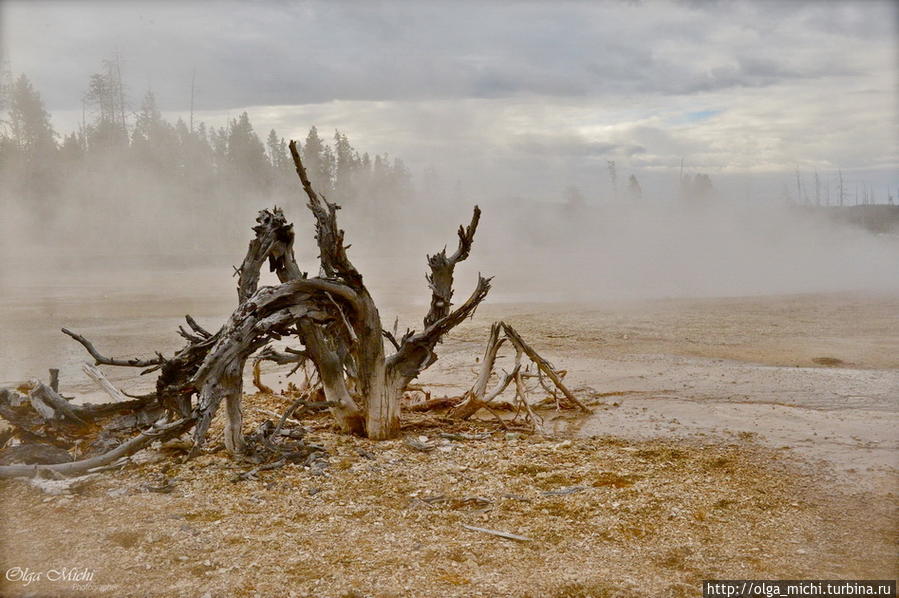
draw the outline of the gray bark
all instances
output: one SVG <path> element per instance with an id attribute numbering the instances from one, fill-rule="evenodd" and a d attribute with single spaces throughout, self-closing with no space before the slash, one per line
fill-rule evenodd
<path id="1" fill-rule="evenodd" d="M 12 424 L 20 438 L 67 448 L 84 440 L 84 428 L 96 428 L 101 419 L 126 413 L 128 420 L 101 428 L 105 431 L 139 431 L 139 435 L 100 455 L 73 463 L 55 465 L 46 470 L 71 474 L 104 464 L 143 447 L 153 438 L 194 428 L 194 456 L 202 447 L 210 424 L 222 401 L 226 407 L 225 445 L 234 455 L 244 451 L 241 409 L 244 365 L 255 352 L 286 336 L 296 337 L 304 347 L 291 361 L 309 360 L 315 367 L 328 407 L 343 430 L 377 439 L 394 438 L 400 431 L 400 402 L 407 385 L 438 358 L 434 349 L 446 333 L 473 314 L 490 289 L 490 279 L 481 277 L 469 298 L 455 310 L 452 306 L 454 267 L 469 256 L 481 212 L 476 206 L 469 226 L 459 228 L 457 250 L 448 257 L 445 250 L 428 257 L 431 304 L 421 332 L 409 331 L 399 340 L 387 333 L 397 350 L 390 356 L 385 355 L 383 329 L 378 309 L 346 251 L 343 232 L 337 225 L 337 206 L 315 192 L 307 176 L 294 141 L 289 147 L 315 223 L 321 276 L 311 279 L 298 267 L 293 250 L 294 231 L 279 208 L 260 211 L 245 258 L 237 272 L 238 305 L 228 320 L 215 334 L 206 330 L 188 315 L 178 332 L 187 343 L 172 356 L 121 359 L 103 356 L 87 338 L 63 328 L 63 332 L 81 344 L 99 365 L 142 368 L 142 374 L 158 371 L 155 393 L 129 401 L 92 365 L 84 370 L 117 402 L 100 405 L 69 405 L 53 388 L 34 383 L 28 397 L 0 389 L 0 415 Z M 266 262 L 281 284 L 259 288 L 260 270 Z M 0 475 L 34 474 L 37 468 L 18 465 L 19 469 L 0 470 Z M 171 420 L 155 430 L 146 427 L 164 414 Z M 270 351 L 264 358 L 284 361 L 279 353 Z"/>

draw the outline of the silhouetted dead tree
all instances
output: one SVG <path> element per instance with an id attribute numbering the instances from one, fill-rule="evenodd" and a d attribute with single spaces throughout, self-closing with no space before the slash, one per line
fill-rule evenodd
<path id="1" fill-rule="evenodd" d="M 452 306 L 454 267 L 469 256 L 481 213 L 476 206 L 469 225 L 459 227 L 457 251 L 448 256 L 445 249 L 428 258 L 431 301 L 421 331 L 408 330 L 401 338 L 383 330 L 378 310 L 359 273 L 347 255 L 344 234 L 337 224 L 337 206 L 318 194 L 310 183 L 294 141 L 289 146 L 315 225 L 320 275 L 311 278 L 298 267 L 293 251 L 294 231 L 278 207 L 258 213 L 255 236 L 237 273 L 238 305 L 225 324 L 213 334 L 187 315 L 188 328 L 178 327 L 187 344 L 171 357 L 117 359 L 104 356 L 86 338 L 63 328 L 63 332 L 82 344 L 98 365 L 140 368 L 145 373 L 158 371 L 155 393 L 124 403 L 75 407 L 48 387 L 36 382 L 30 385 L 25 396 L 9 390 L 0 394 L 0 415 L 10 422 L 22 443 L 33 441 L 74 451 L 84 458 L 74 462 L 0 466 L 0 477 L 34 474 L 37 470 L 71 474 L 103 465 L 146 446 L 152 440 L 170 438 L 194 427 L 194 455 L 202 448 L 211 420 L 223 402 L 227 413 L 225 444 L 232 453 L 241 454 L 246 449 L 242 426 L 243 373 L 248 358 L 265 347 L 259 358 L 283 363 L 308 361 L 315 368 L 329 409 L 343 430 L 377 439 L 393 438 L 399 431 L 400 402 L 407 385 L 436 360 L 435 347 L 446 333 L 472 315 L 490 290 L 490 279 L 480 276 L 471 296 L 454 310 Z M 109 431 L 109 415 L 121 414 L 132 419 L 117 422 L 115 430 L 140 434 L 103 452 L 99 446 L 79 451 L 75 446 L 89 429 L 102 436 Z M 295 337 L 304 348 L 281 353 L 267 347 L 271 341 Z M 281 284 L 259 288 L 260 269 L 267 263 Z M 115 389 L 95 373 L 94 378 L 115 397 Z M 389 339 L 395 351 L 388 355 L 384 350 L 385 339 Z"/>

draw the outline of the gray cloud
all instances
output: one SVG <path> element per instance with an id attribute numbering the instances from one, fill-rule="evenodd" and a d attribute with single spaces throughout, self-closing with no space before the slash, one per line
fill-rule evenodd
<path id="1" fill-rule="evenodd" d="M 337 99 L 378 101 L 476 97 L 491 98 L 534 94 L 551 97 L 606 96 L 618 94 L 680 94 L 748 86 L 757 87 L 809 76 L 845 75 L 859 68 L 850 59 L 829 60 L 826 45 L 807 52 L 809 34 L 885 36 L 883 20 L 860 8 L 788 3 L 759 4 L 701 3 L 688 9 L 661 2 L 592 4 L 468 3 L 330 3 L 5 2 L 3 6 L 4 40 L 15 69 L 32 74 L 53 109 L 77 109 L 88 75 L 116 50 L 122 55 L 135 97 L 151 85 L 168 109 L 186 107 L 191 71 L 197 68 L 201 105 L 212 110 L 256 104 L 309 104 Z M 736 15 L 746 25 L 722 36 L 722 31 Z M 794 24 L 804 24 L 806 33 L 797 37 Z M 757 32 L 754 40 L 741 40 L 747 31 Z M 671 43 L 678 46 L 677 52 L 666 51 Z"/>
<path id="2" fill-rule="evenodd" d="M 27 73 L 45 98 L 60 130 L 70 130 L 81 116 L 81 98 L 91 73 L 116 51 L 121 57 L 134 109 L 150 86 L 170 116 L 184 115 L 189 101 L 192 70 L 197 70 L 197 116 L 217 125 L 247 108 L 260 133 L 273 127 L 286 136 L 299 136 L 314 122 L 325 132 L 343 128 L 361 148 L 403 156 L 414 168 L 436 163 L 468 175 L 482 192 L 554 194 L 569 182 L 602 190 L 608 174 L 596 162 L 614 158 L 621 169 L 658 177 L 666 186 L 684 156 L 689 166 L 723 178 L 731 173 L 792 172 L 794 168 L 879 168 L 884 177 L 896 177 L 899 154 L 896 147 L 897 9 L 891 2 L 473 2 L 107 2 L 25 2 L 9 0 L 0 3 L 3 49 L 15 71 Z M 544 172 L 534 177 L 534 158 L 541 159 Z M 691 118 L 708 112 L 715 118 Z"/>
<path id="3" fill-rule="evenodd" d="M 570 157 L 574 156 L 593 157 L 619 155 L 631 156 L 636 154 L 645 153 L 646 149 L 639 145 L 614 143 L 614 142 L 591 141 L 581 136 L 569 134 L 549 135 L 524 134 L 516 136 L 510 140 L 511 147 L 516 151 L 534 154 Z"/>

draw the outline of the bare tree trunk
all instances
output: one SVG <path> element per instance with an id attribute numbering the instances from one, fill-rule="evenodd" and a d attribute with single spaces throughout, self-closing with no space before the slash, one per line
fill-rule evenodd
<path id="1" fill-rule="evenodd" d="M 337 227 L 336 214 L 338 207 L 317 194 L 310 183 L 295 143 L 291 141 L 289 145 L 299 179 L 309 200 L 308 206 L 316 220 L 316 237 L 320 251 L 321 269 L 327 279 L 337 281 L 349 288 L 355 296 L 354 309 L 343 309 L 335 303 L 338 319 L 335 332 L 346 332 L 346 335 L 331 334 L 328 338 L 332 346 L 330 351 L 323 351 L 323 339 L 310 334 L 306 328 L 300 327 L 310 359 L 317 367 L 329 401 L 337 403 L 350 415 L 335 413 L 343 429 L 354 429 L 355 418 L 344 381 L 355 392 L 363 407 L 365 434 L 372 439 L 394 438 L 399 432 L 400 401 L 407 385 L 436 360 L 435 347 L 444 334 L 470 316 L 489 291 L 489 279 L 480 277 L 473 295 L 457 310 L 451 311 L 453 273 L 455 264 L 468 258 L 481 212 L 476 206 L 469 227 L 459 227 L 459 247 L 451 257 L 444 250 L 428 258 L 431 273 L 427 277 L 432 293 L 431 307 L 424 319 L 424 330 L 419 333 L 408 331 L 400 341 L 383 329 L 377 308 L 362 281 L 362 276 L 349 260 L 343 241 L 344 233 Z M 389 338 L 397 351 L 389 357 L 385 357 L 383 336 Z M 341 358 L 339 372 L 332 357 L 335 353 Z"/>
<path id="2" fill-rule="evenodd" d="M 498 350 L 506 339 L 499 337 L 501 325 L 498 321 L 491 326 L 491 331 L 487 343 L 478 378 L 473 386 L 465 395 L 463 400 L 451 413 L 452 417 L 463 419 L 468 418 L 485 405 L 484 399 L 489 381 L 493 371 Z"/>
<path id="3" fill-rule="evenodd" d="M 221 380 L 224 387 L 227 421 L 224 433 L 224 442 L 227 449 L 233 455 L 243 454 L 244 448 L 244 443 L 242 431 L 242 415 L 241 404 L 243 392 L 242 373 L 245 360 L 236 360 L 231 363 L 222 376 Z"/>
<path id="4" fill-rule="evenodd" d="M 326 399 L 331 405 L 330 410 L 341 429 L 346 432 L 358 434 L 365 434 L 365 427 L 364 417 L 349 392 L 344 375 L 343 363 L 337 352 L 316 324 L 309 322 L 301 322 L 298 327 L 306 345 L 306 352 L 317 368 Z"/>
<path id="5" fill-rule="evenodd" d="M 364 310 L 364 319 L 358 329 L 359 337 L 358 350 L 356 354 L 356 373 L 360 394 L 364 399 L 366 435 L 373 439 L 388 439 L 398 435 L 400 428 L 400 404 L 405 384 L 392 373 L 387 370 L 385 357 L 383 332 L 379 313 L 367 290 L 363 296 Z"/>
<path id="6" fill-rule="evenodd" d="M 370 386 L 366 411 L 366 428 L 368 437 L 374 439 L 389 439 L 397 436 L 400 428 L 400 404 L 406 384 L 392 374 L 387 373 L 383 359 L 372 377 L 374 384 Z"/>

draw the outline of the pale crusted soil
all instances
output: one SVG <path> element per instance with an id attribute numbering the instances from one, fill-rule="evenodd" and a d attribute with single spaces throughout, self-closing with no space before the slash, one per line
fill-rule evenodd
<path id="1" fill-rule="evenodd" d="M 680 299 L 588 304 L 503 303 L 500 296 L 490 296 L 473 320 L 452 331 L 442 349 L 438 368 L 452 352 L 459 351 L 468 365 L 481 353 L 492 320 L 508 320 L 530 343 L 572 370 L 571 358 L 630 361 L 636 355 L 726 359 L 752 364 L 827 369 L 815 359 L 839 359 L 845 367 L 857 369 L 899 369 L 899 296 L 842 293 L 708 299 Z M 157 349 L 167 354 L 181 347 L 183 340 L 174 331 L 188 312 L 209 328 L 218 328 L 234 308 L 233 290 L 228 286 L 206 297 L 199 289 L 161 289 L 154 294 L 116 292 L 98 298 L 96 291 L 82 298 L 69 289 L 43 289 L 23 297 L 0 295 L 0 383 L 10 386 L 30 377 L 46 377 L 47 367 L 60 367 L 62 388 L 75 395 L 99 400 L 101 395 L 81 373 L 84 349 L 59 333 L 60 326 L 82 333 L 111 355 L 146 355 Z M 404 286 L 377 297 L 383 322 L 390 324 L 399 316 L 399 329 L 420 327 L 422 315 L 426 312 L 426 290 L 416 277 L 413 294 Z M 153 377 L 138 379 L 128 369 L 110 369 L 107 374 L 113 382 L 137 393 L 152 389 Z M 467 368 L 464 377 L 438 380 L 460 386 L 471 384 Z M 589 381 L 599 388 L 609 383 L 606 375 Z M 433 368 L 426 373 L 428 381 L 445 377 Z M 421 304 L 409 303 L 419 294 Z"/>
<path id="2" fill-rule="evenodd" d="M 181 465 L 166 459 L 107 473 L 72 496 L 48 497 L 20 480 L 2 482 L 2 565 L 42 571 L 69 566 L 96 570 L 89 587 L 43 580 L 29 586 L 2 580 L 2 595 L 182 596 L 694 596 L 705 578 L 893 578 L 897 575 L 895 495 L 853 494 L 851 488 L 830 486 L 799 469 L 786 455 L 737 438 L 731 443 L 703 444 L 686 440 L 629 441 L 607 437 L 569 439 L 508 435 L 490 421 L 453 426 L 430 415 L 408 423 L 404 434 L 436 440 L 440 431 L 493 432 L 487 440 L 441 440 L 433 452 L 418 452 L 401 441 L 377 443 L 333 434 L 324 420 L 309 420 L 312 439 L 329 449 L 328 466 L 320 470 L 293 466 L 259 474 L 258 479 L 232 484 L 236 464 L 220 450 Z M 249 420 L 266 417 L 252 406 L 279 410 L 283 403 L 272 397 L 248 397 Z M 532 538 L 520 543 L 465 529 L 464 524 L 510 532 Z M 168 477 L 175 488 L 167 494 L 148 491 Z M 544 493 L 576 488 L 570 495 Z"/>
<path id="3" fill-rule="evenodd" d="M 491 422 L 471 422 L 463 431 L 494 431 L 488 440 L 449 441 L 430 453 L 417 452 L 402 442 L 374 443 L 331 433 L 324 420 L 309 421 L 313 439 L 329 449 L 329 466 L 320 472 L 292 465 L 234 485 L 229 480 L 240 467 L 220 451 L 186 464 L 148 463 L 105 474 L 70 497 L 49 497 L 20 481 L 0 483 L 0 568 L 30 567 L 32 571 L 85 566 L 95 570 L 91 587 L 41 581 L 27 587 L 0 578 L 0 595 L 181 596 L 696 596 L 703 578 L 899 578 L 896 460 L 897 297 L 810 296 L 651 302 L 630 306 L 484 305 L 476 319 L 455 330 L 441 347 L 440 360 L 423 377 L 436 396 L 456 394 L 471 384 L 491 320 L 508 318 L 534 347 L 569 373 L 566 379 L 583 396 L 598 396 L 608 403 L 586 422 L 547 414 L 547 431 L 600 435 L 596 438 L 532 437 L 510 439 Z M 32 322 L 13 309 L 4 331 L 27 363 L 0 354 L 0 364 L 18 377 L 34 361 L 37 374 L 50 365 L 63 365 L 63 389 L 82 396 L 76 385 L 82 351 L 33 333 L 70 322 L 71 314 L 59 307 L 50 310 L 28 308 Z M 100 326 L 87 320 L 76 325 L 118 356 L 162 347 L 162 334 L 147 341 L 148 330 L 168 333 L 184 310 L 217 323 L 221 314 L 166 302 L 164 313 L 131 323 L 129 314 Z M 287 404 L 272 397 L 248 397 L 247 427 L 265 417 L 258 407 L 281 412 Z M 459 427 L 427 416 L 404 433 L 430 437 Z M 463 529 L 462 523 L 532 537 L 521 543 Z M 125 389 L 136 391 L 131 372 L 114 371 Z M 175 488 L 168 494 L 150 492 L 167 477 Z M 284 372 L 267 372 L 267 382 L 280 389 Z M 544 495 L 573 485 L 585 488 L 572 494 Z M 130 302 L 127 310 L 143 312 L 147 304 Z M 420 311 L 397 307 L 400 315 Z M 89 313 L 77 304 L 70 313 Z"/>

